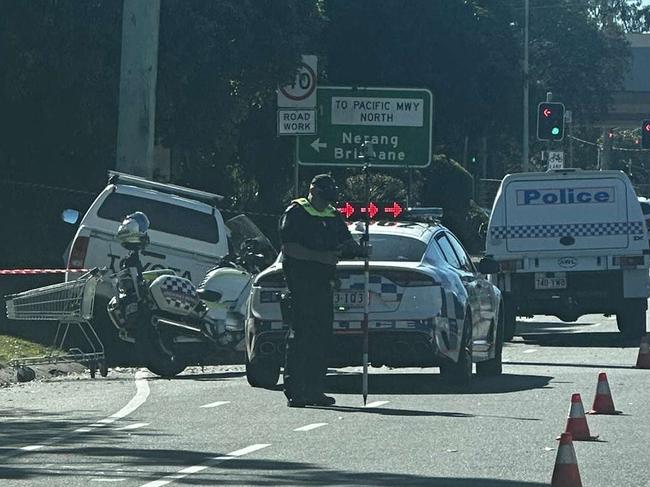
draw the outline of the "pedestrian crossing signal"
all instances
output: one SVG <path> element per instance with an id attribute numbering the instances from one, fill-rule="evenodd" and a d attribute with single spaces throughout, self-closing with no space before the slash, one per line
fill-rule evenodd
<path id="1" fill-rule="evenodd" d="M 650 120 L 645 120 L 642 122 L 641 131 L 641 147 L 644 149 L 650 149 Z"/>

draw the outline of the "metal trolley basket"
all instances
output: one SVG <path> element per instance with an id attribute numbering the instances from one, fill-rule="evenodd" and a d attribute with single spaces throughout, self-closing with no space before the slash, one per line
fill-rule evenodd
<path id="1" fill-rule="evenodd" d="M 93 269 L 76 280 L 34 289 L 6 296 L 6 311 L 8 319 L 38 321 L 57 321 L 58 325 L 50 353 L 44 356 L 15 359 L 9 362 L 14 367 L 43 364 L 76 362 L 86 364 L 90 370 L 90 375 L 94 378 L 98 369 L 104 378 L 108 373 L 103 344 L 92 325 L 94 301 L 97 283 L 102 279 L 102 272 L 98 269 Z M 89 348 L 86 352 L 78 348 L 72 348 L 63 352 L 65 344 L 72 326 L 78 329 Z"/>

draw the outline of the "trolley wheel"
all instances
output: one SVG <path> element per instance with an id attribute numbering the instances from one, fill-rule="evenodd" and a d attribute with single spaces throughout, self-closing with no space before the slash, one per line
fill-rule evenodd
<path id="1" fill-rule="evenodd" d="M 107 377 L 108 373 L 108 369 L 107 365 L 106 360 L 102 360 L 99 365 L 99 370 L 101 377 Z"/>
<path id="2" fill-rule="evenodd" d="M 94 379 L 96 375 L 97 367 L 96 361 L 92 360 L 93 361 L 90 361 L 88 365 L 90 374 L 90 377 Z"/>

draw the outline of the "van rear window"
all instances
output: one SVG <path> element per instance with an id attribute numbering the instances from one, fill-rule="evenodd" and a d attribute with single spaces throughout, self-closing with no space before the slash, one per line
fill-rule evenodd
<path id="1" fill-rule="evenodd" d="M 140 211 L 146 214 L 150 221 L 151 229 L 162 232 L 209 243 L 217 243 L 219 239 L 218 227 L 213 215 L 188 208 L 158 201 L 125 194 L 111 193 L 101 206 L 98 212 L 98 217 L 118 222 L 121 222 L 127 214 Z"/>

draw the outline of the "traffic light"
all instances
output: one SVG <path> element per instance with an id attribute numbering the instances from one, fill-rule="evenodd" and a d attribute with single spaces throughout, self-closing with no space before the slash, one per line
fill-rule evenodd
<path id="1" fill-rule="evenodd" d="M 537 139 L 547 141 L 561 141 L 564 136 L 564 123 L 565 107 L 563 103 L 555 102 L 541 102 L 538 106 L 537 131 Z"/>
<path id="2" fill-rule="evenodd" d="M 641 131 L 641 147 L 644 149 L 650 149 L 650 120 L 645 120 L 642 122 Z"/>

